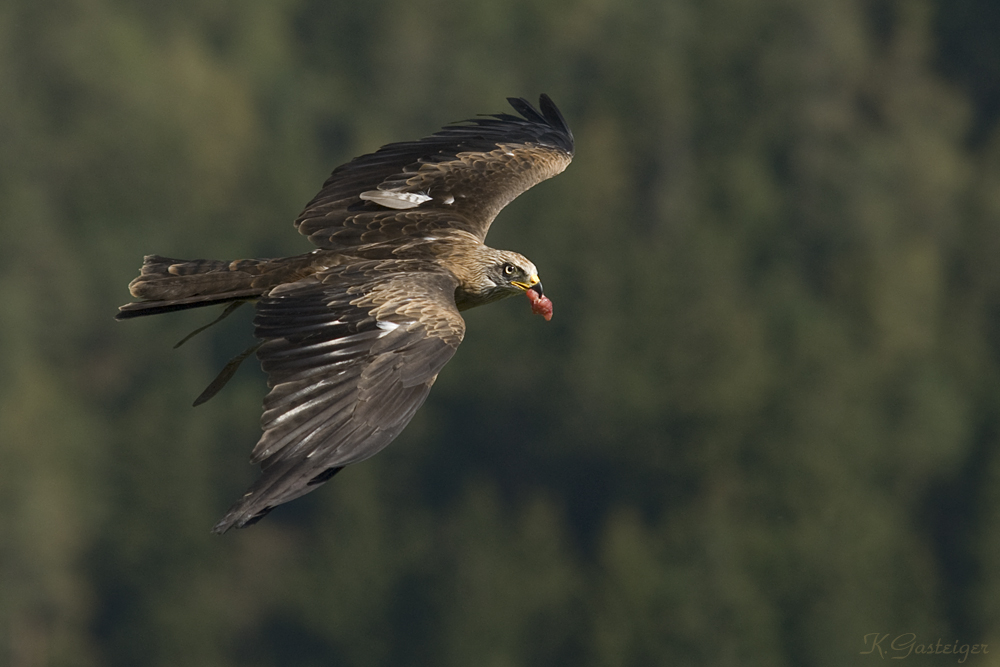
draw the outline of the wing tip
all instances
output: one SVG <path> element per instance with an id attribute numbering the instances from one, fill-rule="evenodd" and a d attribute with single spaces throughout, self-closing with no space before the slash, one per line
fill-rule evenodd
<path id="1" fill-rule="evenodd" d="M 271 506 L 266 506 L 262 509 L 252 513 L 247 511 L 242 500 L 235 504 L 217 524 L 211 530 L 212 534 L 222 535 L 232 528 L 241 529 L 252 525 L 258 522 L 266 516 L 275 507 Z"/>
<path id="2" fill-rule="evenodd" d="M 539 97 L 539 101 L 537 110 L 526 98 L 507 97 L 507 100 L 511 107 L 520 114 L 528 122 L 545 126 L 552 131 L 545 134 L 542 138 L 552 140 L 558 147 L 567 151 L 572 156 L 574 152 L 575 141 L 572 133 L 562 113 L 548 94 L 542 93 Z"/>
<path id="3" fill-rule="evenodd" d="M 533 123 L 548 124 L 545 118 L 526 98 L 508 97 L 507 100 L 511 107 L 527 120 Z"/>

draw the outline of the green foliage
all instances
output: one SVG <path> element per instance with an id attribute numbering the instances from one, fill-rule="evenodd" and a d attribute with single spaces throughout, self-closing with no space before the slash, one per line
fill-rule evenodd
<path id="1" fill-rule="evenodd" d="M 865 633 L 916 633 L 919 642 L 989 643 L 1000 626 L 1000 498 L 993 483 L 1000 471 L 1000 272 L 1000 151 L 993 88 L 975 83 L 999 67 L 991 32 L 929 0 L 760 0 L 425 2 L 10 0 L 0 8 L 0 363 L 0 664 L 35 665 L 840 665 L 860 658 Z M 111 319 L 144 254 L 229 258 L 291 254 L 309 249 L 289 223 L 335 165 L 386 142 L 417 137 L 450 120 L 504 109 L 503 97 L 551 93 L 575 130 L 578 157 L 565 174 L 527 193 L 502 213 L 489 242 L 524 252 L 539 266 L 557 315 L 547 326 L 517 300 L 468 313 L 469 335 L 414 422 L 390 449 L 249 529 L 217 538 L 208 529 L 254 476 L 248 458 L 264 388 L 261 372 L 243 368 L 223 394 L 193 411 L 189 403 L 250 337 L 249 314 L 238 315 L 175 351 L 170 346 L 215 313 L 185 313 L 116 325 Z"/>

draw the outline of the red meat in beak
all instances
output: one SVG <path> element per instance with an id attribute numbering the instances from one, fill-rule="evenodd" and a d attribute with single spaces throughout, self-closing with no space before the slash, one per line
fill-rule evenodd
<path id="1" fill-rule="evenodd" d="M 544 296 L 541 283 L 537 283 L 525 292 L 529 299 L 533 313 L 540 315 L 547 321 L 551 320 L 553 312 L 553 305 L 550 299 Z"/>

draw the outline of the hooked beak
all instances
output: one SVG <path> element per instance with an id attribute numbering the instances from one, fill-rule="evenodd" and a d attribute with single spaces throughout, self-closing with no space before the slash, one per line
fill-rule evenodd
<path id="1" fill-rule="evenodd" d="M 536 291 L 539 296 L 543 296 L 543 289 L 539 277 L 536 275 L 532 275 L 528 278 L 528 282 L 520 281 L 512 281 L 511 284 L 525 291 L 530 290 Z"/>

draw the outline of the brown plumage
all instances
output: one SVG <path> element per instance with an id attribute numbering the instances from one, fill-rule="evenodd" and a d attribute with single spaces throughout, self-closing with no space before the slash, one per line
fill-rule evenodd
<path id="1" fill-rule="evenodd" d="M 507 100 L 520 115 L 500 114 L 463 121 L 418 141 L 390 144 L 337 168 L 294 223 L 319 249 L 297 257 L 233 261 L 183 260 L 147 255 L 140 274 L 128 287 L 139 301 L 121 306 L 118 319 L 223 303 L 237 304 L 255 301 L 255 349 L 268 378 L 260 438 L 250 460 L 261 465 L 262 475 L 214 528 L 215 533 L 252 524 L 276 506 L 309 492 L 347 465 L 375 455 L 401 432 L 425 399 L 438 374 L 463 339 L 465 327 L 460 311 L 526 292 L 534 312 L 551 318 L 551 302 L 544 296 L 535 265 L 517 253 L 489 248 L 483 244 L 491 223 L 503 207 L 528 188 L 564 170 L 573 157 L 573 137 L 557 107 L 543 94 L 537 110 L 523 98 Z M 204 402 L 220 389 L 246 354 L 233 361 L 195 403 Z"/>

